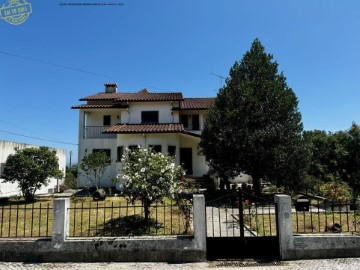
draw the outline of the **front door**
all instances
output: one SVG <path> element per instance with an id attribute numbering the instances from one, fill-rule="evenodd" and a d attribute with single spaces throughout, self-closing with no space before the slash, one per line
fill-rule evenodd
<path id="1" fill-rule="evenodd" d="M 192 159 L 192 148 L 180 148 L 180 163 L 185 170 L 187 175 L 191 175 L 193 174 Z"/>

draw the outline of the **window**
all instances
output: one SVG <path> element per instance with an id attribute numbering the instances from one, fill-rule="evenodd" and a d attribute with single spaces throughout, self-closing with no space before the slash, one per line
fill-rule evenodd
<path id="1" fill-rule="evenodd" d="M 124 152 L 124 147 L 122 146 L 118 146 L 117 149 L 117 162 L 121 162 L 122 157 Z"/>
<path id="2" fill-rule="evenodd" d="M 111 124 L 111 116 L 109 115 L 104 115 L 103 118 L 103 125 L 106 126 L 110 126 Z"/>
<path id="3" fill-rule="evenodd" d="M 188 128 L 188 115 L 181 115 L 181 123 L 183 124 L 184 128 Z"/>
<path id="4" fill-rule="evenodd" d="M 196 115 L 192 115 L 192 130 L 200 130 L 200 123 L 199 116 L 198 114 Z"/>
<path id="5" fill-rule="evenodd" d="M 142 111 L 141 113 L 142 123 L 159 123 L 159 112 L 157 111 Z"/>
<path id="6" fill-rule="evenodd" d="M 138 145 L 129 145 L 128 149 L 131 150 L 136 150 L 138 147 Z"/>
<path id="7" fill-rule="evenodd" d="M 111 158 L 111 149 L 93 149 L 93 153 L 100 152 L 104 152 L 107 156 Z"/>
<path id="8" fill-rule="evenodd" d="M 171 156 L 175 157 L 176 153 L 176 146 L 173 146 L 169 145 L 168 148 L 168 154 Z"/>
<path id="9" fill-rule="evenodd" d="M 157 153 L 161 153 L 162 151 L 162 146 L 160 145 L 149 145 L 149 148 L 152 148 L 153 151 Z"/>

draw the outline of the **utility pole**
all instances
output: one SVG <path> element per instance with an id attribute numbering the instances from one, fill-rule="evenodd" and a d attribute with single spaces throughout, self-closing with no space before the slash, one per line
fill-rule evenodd
<path id="1" fill-rule="evenodd" d="M 70 159 L 69 166 L 71 169 L 72 164 L 71 164 L 72 152 L 71 150 L 70 152 Z"/>

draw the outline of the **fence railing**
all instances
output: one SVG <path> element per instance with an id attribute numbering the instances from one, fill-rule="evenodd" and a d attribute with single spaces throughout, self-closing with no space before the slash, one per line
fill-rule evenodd
<path id="1" fill-rule="evenodd" d="M 244 193 L 235 192 L 233 193 L 211 201 L 206 203 L 207 229 L 207 237 L 231 237 L 252 236 L 256 237 L 265 236 L 277 236 L 276 219 L 276 205 L 274 202 L 252 195 Z"/>
<path id="2" fill-rule="evenodd" d="M 31 204 L 18 204 L 12 205 L 12 204 L 0 206 L 0 238 L 14 238 L 51 237 L 52 232 L 53 210 L 52 205 L 48 203 L 36 203 Z"/>
<path id="3" fill-rule="evenodd" d="M 295 204 L 293 208 L 293 233 L 345 233 L 360 234 L 360 215 L 359 202 L 321 202 L 317 201 L 316 203 L 311 203 L 309 207 L 306 211 L 297 211 Z"/>
<path id="4" fill-rule="evenodd" d="M 103 134 L 102 132 L 109 128 L 109 126 L 84 126 L 83 134 L 83 138 L 86 139 L 111 139 L 116 138 L 116 134 Z"/>
<path id="5" fill-rule="evenodd" d="M 122 202 L 105 202 L 75 203 L 68 209 L 70 220 L 69 237 L 76 237 L 113 236 L 157 235 L 192 235 L 192 205 L 188 204 L 179 206 L 171 201 L 164 203 L 157 203 L 150 206 L 150 215 L 148 221 L 145 220 L 144 207 L 140 204 L 131 204 Z"/>

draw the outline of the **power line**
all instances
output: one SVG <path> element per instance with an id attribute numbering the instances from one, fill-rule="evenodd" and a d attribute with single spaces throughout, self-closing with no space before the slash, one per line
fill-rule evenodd
<path id="1" fill-rule="evenodd" d="M 3 51 L 0 50 L 0 54 L 1 54 L 22 59 L 40 63 L 43 64 L 55 66 L 57 67 L 71 70 L 88 74 L 96 76 L 98 76 L 110 79 L 117 80 L 117 78 L 110 76 L 82 69 L 64 65 L 57 64 L 52 62 L 45 61 L 38 59 L 30 57 L 20 55 Z M 145 84 L 142 84 L 143 86 L 155 89 L 162 91 L 166 91 L 165 90 L 157 87 Z"/>
<path id="2" fill-rule="evenodd" d="M 43 141 L 53 142 L 62 144 L 73 145 L 78 145 L 78 144 L 66 142 L 54 140 L 45 139 L 37 137 L 30 136 L 22 134 L 16 133 L 11 132 L 3 130 L 0 130 L 0 132 L 1 132 L 13 135 L 20 136 L 28 138 L 35 139 Z"/>
<path id="3" fill-rule="evenodd" d="M 72 70 L 84 73 L 90 74 L 96 76 L 104 77 L 112 79 L 116 79 L 115 78 L 105 75 L 81 69 L 63 65 L 58 64 L 41 60 L 25 56 L 23 56 L 15 54 L 2 51 L 0 51 L 0 53 L 6 55 L 15 57 L 27 60 L 44 64 L 51 65 L 58 67 Z"/>
<path id="4" fill-rule="evenodd" d="M 27 131 L 33 134 L 38 135 L 51 140 L 57 140 L 57 139 L 43 135 L 30 130 L 17 125 L 15 125 L 13 124 L 0 119 L 0 122 L 2 122 L 6 124 L 10 125 L 23 130 L 26 131 Z"/>

